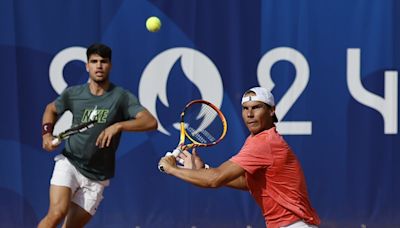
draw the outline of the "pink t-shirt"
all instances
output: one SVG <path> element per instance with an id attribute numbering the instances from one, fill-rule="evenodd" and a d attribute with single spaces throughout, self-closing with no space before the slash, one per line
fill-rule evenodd
<path id="1" fill-rule="evenodd" d="M 291 224 L 299 220 L 304 220 L 307 224 L 319 225 L 320 220 L 315 210 L 312 208 L 308 197 L 305 178 L 300 164 L 292 150 L 282 137 L 277 132 L 275 127 L 253 136 L 248 137 L 239 153 L 231 158 L 230 161 L 234 162 L 246 170 L 245 176 L 250 192 L 262 209 L 268 228 L 272 228 L 284 226 Z"/>

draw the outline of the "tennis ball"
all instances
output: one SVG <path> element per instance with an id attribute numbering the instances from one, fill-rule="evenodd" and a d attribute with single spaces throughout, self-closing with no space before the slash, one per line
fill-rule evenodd
<path id="1" fill-rule="evenodd" d="M 153 32 L 157 32 L 161 27 L 161 22 L 159 18 L 154 16 L 150 17 L 146 20 L 146 27 L 148 31 Z"/>

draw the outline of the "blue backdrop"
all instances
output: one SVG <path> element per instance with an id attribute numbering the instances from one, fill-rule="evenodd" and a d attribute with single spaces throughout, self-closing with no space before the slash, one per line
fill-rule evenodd
<path id="1" fill-rule="evenodd" d="M 112 81 L 137 94 L 140 100 L 159 120 L 159 130 L 149 133 L 124 133 L 118 154 L 116 175 L 105 192 L 105 199 L 88 227 L 264 227 L 262 213 L 248 193 L 225 188 L 214 190 L 198 188 L 161 173 L 157 169 L 158 160 L 166 151 L 175 147 L 178 140 L 178 133 L 171 125 L 178 120 L 180 110 L 187 101 L 200 98 L 207 99 L 218 105 L 227 115 L 229 130 L 226 138 L 220 145 L 199 151 L 210 166 L 216 166 L 237 153 L 248 132 L 241 120 L 241 95 L 248 88 L 261 85 L 275 93 L 277 102 L 278 128 L 293 148 L 303 165 L 311 200 L 322 220 L 322 227 L 400 227 L 400 154 L 400 140 L 398 126 L 398 73 L 400 66 L 400 2 L 396 0 L 318 1 L 269 0 L 247 1 L 234 0 L 170 1 L 119 0 L 51 1 L 2 0 L 0 4 L 0 66 L 2 109 L 0 116 L 3 122 L 0 131 L 0 227 L 34 227 L 47 211 L 49 181 L 53 166 L 53 157 L 60 152 L 48 153 L 41 148 L 41 118 L 46 104 L 54 100 L 66 86 L 85 83 L 88 79 L 84 64 L 86 47 L 93 42 L 104 42 L 113 48 L 113 60 Z M 154 14 L 162 20 L 162 29 L 155 34 L 145 30 L 145 20 Z M 67 114 L 56 126 L 61 129 L 69 124 Z"/>

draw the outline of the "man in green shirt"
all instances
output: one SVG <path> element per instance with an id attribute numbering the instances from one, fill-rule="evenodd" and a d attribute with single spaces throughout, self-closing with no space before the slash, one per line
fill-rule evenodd
<path id="1" fill-rule="evenodd" d="M 66 111 L 71 111 L 73 115 L 73 125 L 89 122 L 89 115 L 96 106 L 96 122 L 93 127 L 84 132 L 71 136 L 66 142 L 62 154 L 56 156 L 54 169 L 50 187 L 50 203 L 47 215 L 39 223 L 38 227 L 55 227 L 64 219 L 64 227 L 82 227 L 90 221 L 103 197 L 102 194 L 105 187 L 109 185 L 109 179 L 114 176 L 115 166 L 115 155 L 122 131 L 145 131 L 157 129 L 157 121 L 139 102 L 137 98 L 128 91 L 111 83 L 108 78 L 111 68 L 111 49 L 104 44 L 93 44 L 87 50 L 87 62 L 86 67 L 90 78 L 89 83 L 68 88 L 54 101 L 48 104 L 44 112 L 42 122 L 43 148 L 48 151 L 54 151 L 58 145 L 52 145 L 53 136 L 52 135 L 53 127 L 58 117 Z"/>

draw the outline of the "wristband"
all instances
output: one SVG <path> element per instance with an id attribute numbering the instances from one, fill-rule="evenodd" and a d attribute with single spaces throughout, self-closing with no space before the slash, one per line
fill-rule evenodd
<path id="1" fill-rule="evenodd" d="M 209 169 L 210 167 L 208 164 L 204 164 L 204 169 Z"/>
<path id="2" fill-rule="evenodd" d="M 52 133 L 53 131 L 54 124 L 50 123 L 46 123 L 42 125 L 42 136 L 48 133 Z"/>

